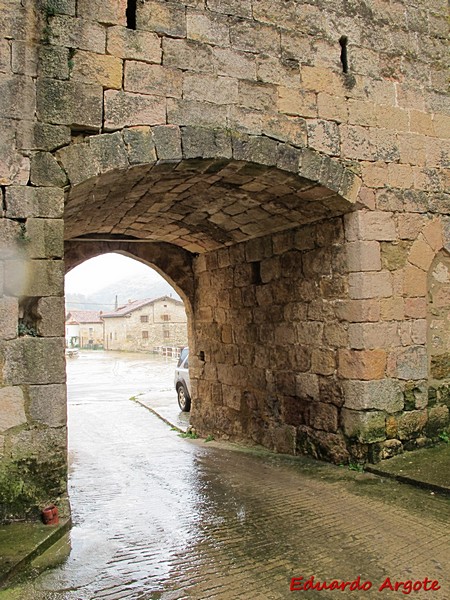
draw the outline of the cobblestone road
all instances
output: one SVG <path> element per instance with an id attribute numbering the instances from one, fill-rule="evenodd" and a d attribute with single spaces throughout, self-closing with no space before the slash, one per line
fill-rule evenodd
<path id="1" fill-rule="evenodd" d="M 446 600 L 450 598 L 449 500 L 372 476 L 305 460 L 293 460 L 252 452 L 244 452 L 222 445 L 182 439 L 145 408 L 129 400 L 130 396 L 159 386 L 168 393 L 174 365 L 157 359 L 151 366 L 138 356 L 123 362 L 99 354 L 69 363 L 71 472 L 70 489 L 74 526 L 71 532 L 71 554 L 64 564 L 0 594 L 0 600 L 203 600 L 258 600 L 339 598 L 378 599 L 406 597 L 402 592 L 377 591 L 387 576 L 393 581 L 438 579 L 441 590 L 411 592 L 410 596 L 419 599 Z M 291 576 L 308 578 L 313 574 L 317 580 L 370 581 L 373 587 L 366 591 L 289 591 Z"/>

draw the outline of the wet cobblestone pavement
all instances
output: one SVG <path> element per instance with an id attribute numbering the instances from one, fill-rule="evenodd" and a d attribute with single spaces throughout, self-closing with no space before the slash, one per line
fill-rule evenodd
<path id="1" fill-rule="evenodd" d="M 387 576 L 394 581 L 437 579 L 441 590 L 411 592 L 411 598 L 443 600 L 450 599 L 450 502 L 446 498 L 373 476 L 306 460 L 296 460 L 250 451 L 240 451 L 224 445 L 183 439 L 142 406 L 128 399 L 140 392 L 170 394 L 175 406 L 176 394 L 171 391 L 174 363 L 159 358 L 92 353 L 69 362 L 70 493 L 74 525 L 70 534 L 71 554 L 61 566 L 39 573 L 1 593 L 0 600 L 203 600 L 258 600 L 340 598 L 377 599 L 406 597 L 403 592 L 377 591 Z M 289 591 L 291 576 L 308 578 L 313 574 L 319 580 L 372 581 L 372 588 L 366 591 Z"/>

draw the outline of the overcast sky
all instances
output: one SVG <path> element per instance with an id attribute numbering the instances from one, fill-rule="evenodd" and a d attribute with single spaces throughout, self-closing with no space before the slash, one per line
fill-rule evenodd
<path id="1" fill-rule="evenodd" d="M 114 253 L 109 253 L 88 260 L 73 269 L 66 275 L 65 282 L 65 289 L 66 293 L 74 293 L 89 294 L 97 291 L 110 284 L 127 277 L 145 277 L 159 283 L 163 278 L 158 273 L 149 267 L 133 259 Z"/>

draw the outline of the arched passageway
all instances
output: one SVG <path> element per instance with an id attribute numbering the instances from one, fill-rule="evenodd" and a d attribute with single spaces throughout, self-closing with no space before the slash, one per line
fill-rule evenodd
<path id="1" fill-rule="evenodd" d="M 191 371 L 193 386 L 192 424 L 201 434 L 251 440 L 281 452 L 308 451 L 335 461 L 347 460 L 348 452 L 339 419 L 339 410 L 343 403 L 342 389 L 336 373 L 339 332 L 333 306 L 346 295 L 343 214 L 354 209 L 359 180 L 337 160 L 329 159 L 306 149 L 302 151 L 262 136 L 248 136 L 189 128 L 181 128 L 179 150 L 170 157 L 166 146 L 159 148 L 150 129 L 117 133 L 94 137 L 56 154 L 73 185 L 68 190 L 65 209 L 65 261 L 68 269 L 91 256 L 107 251 L 121 252 L 149 264 L 165 275 L 186 301 L 190 319 Z M 141 165 L 129 164 L 144 146 L 155 160 Z M 167 127 L 167 135 L 173 134 L 173 128 Z M 84 175 L 80 166 L 87 165 Z"/>

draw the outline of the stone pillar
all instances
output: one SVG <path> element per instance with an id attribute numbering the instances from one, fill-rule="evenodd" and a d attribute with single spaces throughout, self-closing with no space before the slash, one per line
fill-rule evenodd
<path id="1" fill-rule="evenodd" d="M 17 518 L 37 511 L 50 501 L 54 502 L 66 489 L 66 408 L 64 342 L 64 297 L 63 236 L 63 191 L 55 188 L 36 188 L 12 185 L 6 188 L 3 209 L 3 217 L 0 221 L 1 271 L 0 328 L 1 333 L 0 352 L 1 360 L 0 383 L 0 504 L 2 508 L 0 519 Z"/>

